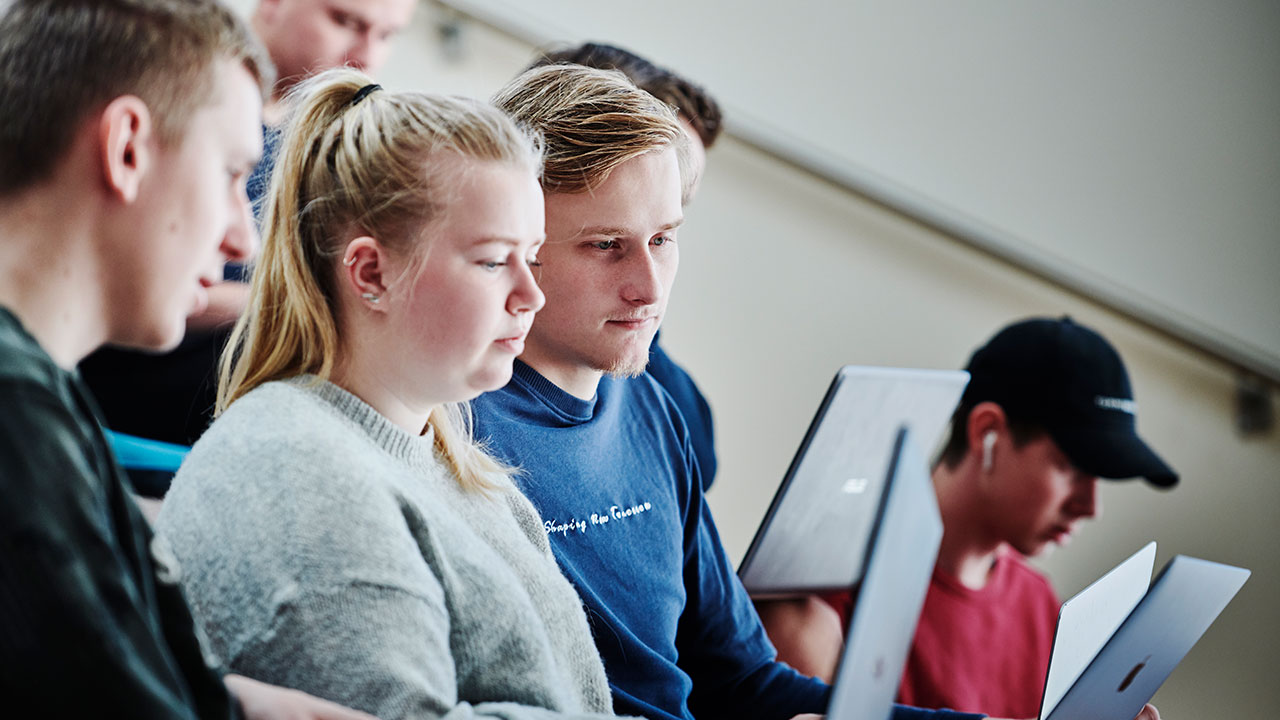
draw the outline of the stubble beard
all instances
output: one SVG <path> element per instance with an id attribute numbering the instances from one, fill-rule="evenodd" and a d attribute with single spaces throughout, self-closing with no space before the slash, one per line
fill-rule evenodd
<path id="1" fill-rule="evenodd" d="M 649 346 L 652 341 L 652 336 L 642 347 L 634 350 L 628 349 L 628 351 L 604 363 L 604 367 L 597 368 L 610 377 L 621 379 L 625 379 L 637 377 L 643 374 L 647 368 L 649 357 Z"/>

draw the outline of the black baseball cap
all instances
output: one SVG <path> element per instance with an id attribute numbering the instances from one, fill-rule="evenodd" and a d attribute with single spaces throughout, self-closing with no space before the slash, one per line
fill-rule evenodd
<path id="1" fill-rule="evenodd" d="M 1159 487 L 1172 487 L 1178 483 L 1178 475 L 1136 434 L 1136 406 L 1127 372 L 1117 351 L 1099 334 L 1065 317 L 1060 319 L 1034 318 L 1008 325 L 972 355 L 966 369 L 972 375 L 961 402 L 970 407 L 984 401 L 996 402 L 1011 416 L 1043 427 L 1076 468 L 1103 479 L 1123 479 L 1141 477 Z"/>

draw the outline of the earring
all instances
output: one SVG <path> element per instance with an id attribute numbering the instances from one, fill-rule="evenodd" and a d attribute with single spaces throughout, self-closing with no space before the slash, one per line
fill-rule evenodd
<path id="1" fill-rule="evenodd" d="M 379 295 L 370 292 L 366 292 L 360 296 L 371 303 L 376 304 L 380 302 L 381 298 Z"/>
<path id="2" fill-rule="evenodd" d="M 356 256 L 352 255 L 342 261 L 342 264 L 347 267 L 350 267 L 354 265 L 356 261 Z"/>

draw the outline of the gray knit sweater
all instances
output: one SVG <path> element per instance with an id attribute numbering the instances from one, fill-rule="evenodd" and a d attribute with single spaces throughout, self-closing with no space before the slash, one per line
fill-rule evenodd
<path id="1" fill-rule="evenodd" d="M 537 512 L 506 478 L 489 494 L 464 490 L 433 452 L 432 438 L 409 435 L 359 399 L 332 384 L 309 377 L 262 385 L 233 404 L 199 441 L 177 475 L 158 520 L 158 531 L 176 556 L 190 602 L 214 649 L 234 672 L 331 699 L 385 718 L 548 718 L 569 715 L 612 716 L 610 694 L 579 598 L 556 566 Z"/>

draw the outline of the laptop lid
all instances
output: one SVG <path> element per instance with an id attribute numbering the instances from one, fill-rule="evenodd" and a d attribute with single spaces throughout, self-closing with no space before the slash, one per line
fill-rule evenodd
<path id="1" fill-rule="evenodd" d="M 937 443 L 968 381 L 968 374 L 962 371 L 845 366 L 837 372 L 739 568 L 739 577 L 750 594 L 760 595 L 844 589 L 861 577 L 866 551 L 898 429 L 905 425 L 911 429 L 914 443 L 926 457 Z"/>
<path id="2" fill-rule="evenodd" d="M 889 718 L 927 592 L 942 535 L 942 524 L 925 456 L 913 443 L 913 433 L 904 428 L 896 436 L 873 531 L 863 563 L 866 570 L 855 590 L 856 603 L 852 615 L 839 668 L 836 673 L 827 718 L 831 720 L 881 720 Z"/>
<path id="3" fill-rule="evenodd" d="M 1061 605 L 1038 718 L 1046 718 L 1064 694 L 1097 654 L 1147 592 L 1154 567 L 1156 543 L 1151 542 Z"/>
<path id="4" fill-rule="evenodd" d="M 1131 720 L 1154 695 L 1162 684 L 1235 595 L 1251 573 L 1246 569 L 1185 556 L 1177 556 L 1166 565 L 1143 598 L 1050 713 L 1047 720 Z"/>

